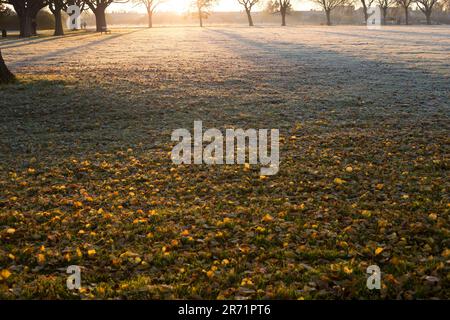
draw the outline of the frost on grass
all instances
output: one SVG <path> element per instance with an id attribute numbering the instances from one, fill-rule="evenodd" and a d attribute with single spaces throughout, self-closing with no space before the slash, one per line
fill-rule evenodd
<path id="1" fill-rule="evenodd" d="M 19 83 L 0 87 L 0 152 L 0 297 L 5 298 L 378 298 L 450 298 L 449 200 L 448 193 L 449 74 L 450 28 L 388 27 L 378 31 L 355 27 L 267 27 L 261 28 L 155 28 L 151 30 L 119 30 L 110 35 L 82 33 L 60 38 L 10 39 L 1 41 L 2 52 L 9 67 L 18 75 Z M 282 132 L 280 173 L 268 178 L 259 178 L 259 168 L 242 166 L 175 166 L 170 162 L 171 132 L 177 128 L 191 129 L 194 120 L 202 120 L 205 128 L 278 128 Z M 82 266 L 82 290 L 71 292 L 65 288 L 65 267 L 75 264 Z M 378 292 L 367 291 L 365 270 L 374 263 L 382 268 L 382 289 Z"/>

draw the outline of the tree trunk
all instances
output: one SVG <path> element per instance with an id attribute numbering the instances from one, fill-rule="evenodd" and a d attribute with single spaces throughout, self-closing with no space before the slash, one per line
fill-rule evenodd
<path id="1" fill-rule="evenodd" d="M 1 84 L 13 82 L 15 80 L 15 76 L 11 73 L 5 64 L 0 50 L 0 82 Z"/>
<path id="2" fill-rule="evenodd" d="M 198 12 L 199 20 L 200 27 L 203 27 L 202 13 L 201 8 L 198 8 Z"/>
<path id="3" fill-rule="evenodd" d="M 368 18 L 369 18 L 367 10 L 367 8 L 366 4 L 364 0 L 361 0 L 362 5 L 363 9 L 364 18 L 365 20 L 365 24 L 367 24 Z"/>
<path id="4" fill-rule="evenodd" d="M 148 10 L 148 28 L 152 28 L 153 25 L 152 20 L 152 14 L 153 14 L 152 10 Z"/>
<path id="5" fill-rule="evenodd" d="M 31 2 L 29 1 L 17 3 L 13 3 L 14 10 L 16 11 L 19 21 L 20 37 L 30 37 L 37 34 L 37 26 L 36 21 L 37 14 L 46 3 L 35 0 L 37 2 Z"/>
<path id="6" fill-rule="evenodd" d="M 281 16 L 282 20 L 282 22 L 281 26 L 286 26 L 286 9 L 280 9 Z"/>
<path id="7" fill-rule="evenodd" d="M 333 25 L 331 23 L 331 11 L 329 10 L 324 11 L 326 12 L 327 25 L 329 26 Z"/>
<path id="8" fill-rule="evenodd" d="M 20 37 L 31 37 L 33 33 L 32 30 L 31 16 L 27 13 L 29 12 L 25 12 L 25 13 L 18 16 L 19 17 L 20 31 Z"/>
<path id="9" fill-rule="evenodd" d="M 103 31 L 104 30 L 102 29 L 107 27 L 105 11 L 106 10 L 106 6 L 102 5 L 99 5 L 94 12 L 96 20 L 96 31 L 99 32 Z"/>
<path id="10" fill-rule="evenodd" d="M 62 23 L 61 8 L 55 8 L 55 10 L 53 13 L 55 19 L 55 23 L 54 36 L 60 36 L 64 35 L 64 32 Z"/>
<path id="11" fill-rule="evenodd" d="M 251 14 L 251 11 L 250 10 L 246 8 L 246 12 L 248 20 L 249 26 L 254 26 Z"/>
<path id="12" fill-rule="evenodd" d="M 37 13 L 39 12 L 37 12 L 31 15 L 32 36 L 33 35 L 34 36 L 38 35 L 37 34 Z"/>
<path id="13" fill-rule="evenodd" d="M 405 11 L 405 24 L 408 25 L 409 25 L 409 14 L 407 6 L 405 9 L 404 7 Z"/>
<path id="14" fill-rule="evenodd" d="M 427 25 L 431 25 L 431 11 L 427 11 L 429 12 L 426 12 L 425 16 L 426 14 L 426 17 Z"/>
<path id="15" fill-rule="evenodd" d="M 386 20 L 388 7 L 383 7 L 382 10 L 383 19 L 382 21 L 383 25 L 386 25 Z"/>

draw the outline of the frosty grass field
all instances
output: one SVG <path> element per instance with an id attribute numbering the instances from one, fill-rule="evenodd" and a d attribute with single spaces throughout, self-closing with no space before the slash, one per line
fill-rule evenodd
<path id="1" fill-rule="evenodd" d="M 41 36 L 37 38 L 0 40 L 1 51 L 9 67 L 19 76 L 20 83 L 0 87 L 0 298 L 291 298 L 450 298 L 449 178 L 450 27 L 386 27 L 381 30 L 368 30 L 363 27 L 328 27 L 206 27 L 162 27 L 150 29 L 119 29 L 107 35 L 85 32 L 68 34 L 64 37 Z M 205 128 L 280 128 L 280 171 L 276 176 L 260 177 L 258 166 L 176 166 L 170 161 L 171 131 L 177 128 L 192 128 L 194 120 L 202 120 Z M 82 266 L 82 290 L 67 291 L 65 269 L 70 265 Z M 371 291 L 366 288 L 366 267 L 377 263 L 382 270 L 382 290 Z"/>

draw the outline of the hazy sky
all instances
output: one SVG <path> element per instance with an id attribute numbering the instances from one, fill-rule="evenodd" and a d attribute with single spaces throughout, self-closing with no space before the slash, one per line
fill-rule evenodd
<path id="1" fill-rule="evenodd" d="M 158 7 L 159 11 L 175 11 L 180 13 L 185 12 L 191 7 L 191 0 L 168 0 L 166 4 L 162 4 Z M 237 0 L 218 0 L 217 4 L 213 7 L 213 11 L 242 11 L 243 7 L 239 4 Z M 114 4 L 110 6 L 109 11 L 135 11 L 144 13 L 145 11 L 144 6 L 137 6 L 130 1 L 130 3 L 122 4 Z M 313 8 L 318 8 L 313 4 L 307 0 L 297 1 L 293 0 L 292 2 L 295 10 L 309 10 Z M 257 11 L 261 10 L 264 6 L 266 2 L 265 0 L 261 0 L 262 4 L 255 7 L 252 11 Z"/>

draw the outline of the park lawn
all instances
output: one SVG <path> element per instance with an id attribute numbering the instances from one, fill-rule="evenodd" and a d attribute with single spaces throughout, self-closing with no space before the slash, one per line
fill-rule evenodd
<path id="1" fill-rule="evenodd" d="M 447 61 L 450 28 L 389 28 L 372 32 L 357 27 L 219 28 L 187 28 L 123 29 L 108 35 L 86 33 L 55 39 L 48 38 L 0 42 L 5 60 L 19 77 L 18 83 L 0 87 L 1 120 L 0 128 L 0 298 L 139 298 L 277 299 L 358 298 L 450 298 L 449 192 L 448 171 L 449 67 Z M 203 128 L 280 128 L 280 171 L 275 176 L 260 176 L 259 166 L 229 165 L 176 165 L 171 162 L 171 132 L 178 127 L 193 130 L 193 120 L 203 120 Z M 382 290 L 369 291 L 366 286 L 366 267 L 376 264 L 382 269 Z M 82 289 L 70 292 L 66 287 L 68 265 L 81 265 Z"/>

